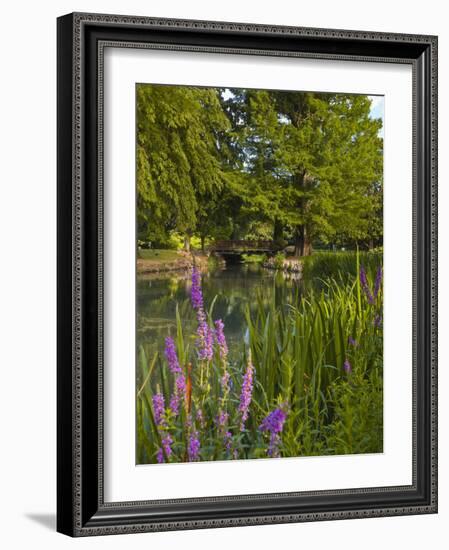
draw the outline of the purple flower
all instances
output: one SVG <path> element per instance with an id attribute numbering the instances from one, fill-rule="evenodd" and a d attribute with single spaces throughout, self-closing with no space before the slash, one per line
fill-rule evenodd
<path id="1" fill-rule="evenodd" d="M 245 427 L 245 424 L 249 414 L 249 409 L 252 397 L 253 385 L 253 380 L 254 368 L 251 361 L 251 354 L 249 354 L 247 366 L 243 379 L 240 398 L 239 411 L 241 415 L 240 431 L 243 431 Z"/>
<path id="2" fill-rule="evenodd" d="M 189 437 L 188 450 L 188 459 L 190 462 L 195 461 L 197 461 L 199 457 L 200 443 L 198 436 L 198 432 L 196 430 L 192 430 Z"/>
<path id="3" fill-rule="evenodd" d="M 202 410 L 203 409 L 198 409 L 196 413 L 196 418 L 202 428 L 206 427 L 205 426 L 205 421 L 204 414 Z"/>
<path id="4" fill-rule="evenodd" d="M 200 322 L 198 327 L 196 344 L 198 349 L 198 356 L 200 360 L 205 360 L 210 361 L 213 357 L 213 339 L 214 337 L 212 329 L 211 329 L 208 324 L 205 320 Z"/>
<path id="5" fill-rule="evenodd" d="M 360 283 L 364 292 L 369 303 L 372 304 L 374 303 L 374 298 L 369 287 L 369 285 L 367 279 L 365 268 L 362 265 L 360 268 Z"/>
<path id="6" fill-rule="evenodd" d="M 224 437 L 225 449 L 228 454 L 231 454 L 232 448 L 232 434 L 230 431 L 226 431 L 224 435 Z M 234 455 L 235 458 L 238 458 L 236 457 L 238 456 Z"/>
<path id="7" fill-rule="evenodd" d="M 176 417 L 179 413 L 179 409 L 180 401 L 179 396 L 175 391 L 171 396 L 169 405 L 170 409 Z"/>
<path id="8" fill-rule="evenodd" d="M 179 374 L 175 380 L 175 388 L 170 401 L 170 407 L 174 414 L 177 415 L 179 414 L 179 406 L 181 401 L 185 398 L 186 386 L 186 380 L 184 374 Z"/>
<path id="9" fill-rule="evenodd" d="M 276 408 L 266 416 L 259 427 L 260 431 L 267 431 L 271 433 L 278 433 L 282 432 L 283 428 L 287 415 L 287 413 L 281 408 Z"/>
<path id="10" fill-rule="evenodd" d="M 201 285 L 201 275 L 198 269 L 194 266 L 192 273 L 191 282 L 192 282 L 190 294 L 191 298 L 192 308 L 199 313 L 203 314 L 203 297 Z"/>
<path id="11" fill-rule="evenodd" d="M 201 274 L 195 266 L 192 272 L 191 301 L 193 309 L 196 311 L 197 315 L 198 324 L 196 345 L 198 349 L 198 356 L 200 360 L 205 360 L 210 361 L 213 357 L 214 331 L 209 326 L 206 320 L 206 316 L 203 308 L 204 308 L 203 298 L 201 286 Z"/>
<path id="12" fill-rule="evenodd" d="M 374 320 L 374 325 L 376 328 L 380 328 L 382 325 L 382 316 L 378 314 L 377 314 Z"/>
<path id="13" fill-rule="evenodd" d="M 172 337 L 167 337 L 165 340 L 165 356 L 167 360 L 170 371 L 174 374 L 183 372 L 179 364 L 174 341 Z"/>
<path id="14" fill-rule="evenodd" d="M 358 346 L 358 342 L 351 336 L 349 336 L 348 339 L 348 344 L 353 346 L 356 347 Z"/>
<path id="15" fill-rule="evenodd" d="M 346 358 L 344 362 L 343 367 L 346 373 L 348 373 L 348 374 L 352 372 L 352 368 L 350 363 L 348 359 Z"/>
<path id="16" fill-rule="evenodd" d="M 224 324 L 221 319 L 215 320 L 215 337 L 218 345 L 220 357 L 224 361 L 227 357 L 228 353 L 228 349 L 226 340 L 224 332 Z"/>
<path id="17" fill-rule="evenodd" d="M 176 391 L 180 396 L 184 396 L 186 389 L 186 380 L 184 375 L 180 374 L 176 379 Z"/>
<path id="18" fill-rule="evenodd" d="M 171 436 L 171 435 L 167 433 L 162 439 L 162 447 L 158 449 L 156 457 L 158 463 L 163 463 L 165 460 L 165 456 L 169 459 L 172 453 L 171 444 L 172 446 L 173 440 Z M 165 450 L 165 454 L 164 456 L 164 452 Z"/>
<path id="19" fill-rule="evenodd" d="M 229 419 L 229 414 L 223 410 L 221 408 L 217 417 L 216 416 L 216 421 L 220 435 L 222 436 L 224 445 L 227 455 L 230 455 L 232 450 L 232 434 L 229 430 L 227 426 Z"/>
<path id="20" fill-rule="evenodd" d="M 260 430 L 264 432 L 269 432 L 270 438 L 267 453 L 269 457 L 280 457 L 279 446 L 281 442 L 281 435 L 287 415 L 287 412 L 282 408 L 276 408 L 266 416 L 259 427 Z"/>
<path id="21" fill-rule="evenodd" d="M 154 394 L 152 398 L 153 405 L 154 417 L 155 422 L 158 427 L 163 425 L 164 421 L 163 417 L 164 413 L 165 405 L 164 396 L 159 392 Z"/>
<path id="22" fill-rule="evenodd" d="M 220 380 L 221 388 L 222 386 L 223 395 L 225 395 L 229 392 L 230 388 L 230 376 L 228 371 L 225 371 L 225 372 L 221 378 Z"/>
<path id="23" fill-rule="evenodd" d="M 227 423 L 229 418 L 229 414 L 226 412 L 222 410 L 220 410 L 218 415 L 217 418 L 217 423 L 219 427 L 224 427 Z"/>
<path id="24" fill-rule="evenodd" d="M 374 298 L 377 298 L 381 285 L 382 279 L 382 268 L 383 267 L 379 266 L 376 275 L 374 289 Z"/>
<path id="25" fill-rule="evenodd" d="M 281 438 L 279 433 L 274 433 L 274 432 L 270 434 L 270 438 L 269 445 L 267 451 L 268 456 L 271 458 L 278 458 L 280 457 L 279 446 L 281 442 Z"/>

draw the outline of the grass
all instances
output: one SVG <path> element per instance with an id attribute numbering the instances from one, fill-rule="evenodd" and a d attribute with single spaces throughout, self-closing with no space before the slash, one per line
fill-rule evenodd
<path id="1" fill-rule="evenodd" d="M 367 262 L 365 257 L 354 254 L 351 261 L 340 255 L 337 259 L 319 258 L 315 264 L 321 267 L 331 260 L 351 269 L 324 279 L 318 290 L 309 290 L 300 302 L 288 309 L 275 307 L 274 302 L 267 308 L 262 296 L 256 297 L 258 304 L 255 315 L 247 311 L 248 342 L 245 350 L 237 361 L 230 363 L 216 344 L 211 360 L 200 360 L 197 352 L 198 334 L 184 334 L 180 315 L 178 311 L 175 346 L 187 390 L 182 394 L 180 411 L 176 415 L 169 405 L 179 374 L 171 372 L 163 355 L 147 357 L 144 348 L 139 349 L 138 361 L 143 383 L 137 390 L 137 458 L 139 463 L 149 463 L 157 461 L 180 462 L 191 460 L 217 460 L 274 456 L 302 456 L 381 452 L 383 448 L 382 416 L 383 388 L 382 359 L 382 292 L 381 287 L 371 302 L 358 276 L 359 265 L 363 262 L 366 268 L 369 288 L 373 290 L 377 265 L 375 260 Z M 253 369 L 254 383 L 251 393 L 247 419 L 242 427 L 242 395 L 249 368 Z M 281 411 L 285 421 L 268 434 L 260 425 L 275 411 Z M 165 405 L 161 418 L 155 418 L 155 395 L 163 398 Z M 209 327 L 213 327 L 213 301 L 205 312 Z M 198 439 L 199 451 L 193 459 L 189 454 L 194 437 Z M 228 385 L 223 384 L 224 375 L 230 378 Z M 223 412 L 226 422 L 219 421 Z"/>
<path id="2" fill-rule="evenodd" d="M 168 249 L 139 249 L 138 252 L 138 258 L 144 260 L 148 262 L 161 263 L 170 263 L 179 260 L 180 256 L 176 250 Z"/>

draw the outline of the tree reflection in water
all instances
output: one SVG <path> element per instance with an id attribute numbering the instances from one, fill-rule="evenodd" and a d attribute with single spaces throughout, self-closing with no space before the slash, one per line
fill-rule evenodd
<path id="1" fill-rule="evenodd" d="M 230 360 L 237 356 L 245 341 L 246 324 L 245 313 L 248 306 L 251 311 L 255 311 L 258 300 L 262 300 L 268 310 L 274 296 L 276 307 L 287 307 L 296 303 L 301 297 L 301 282 L 296 275 L 265 269 L 256 263 L 248 264 L 229 264 L 224 267 L 216 267 L 202 274 L 202 285 L 205 302 L 209 308 L 213 302 L 214 318 L 224 320 Z M 148 357 L 153 357 L 155 352 L 163 353 L 165 336 L 175 335 L 176 327 L 176 306 L 178 306 L 185 335 L 194 334 L 196 329 L 196 320 L 189 302 L 190 272 L 171 272 L 148 276 L 139 276 L 137 283 L 137 346 L 143 345 Z"/>

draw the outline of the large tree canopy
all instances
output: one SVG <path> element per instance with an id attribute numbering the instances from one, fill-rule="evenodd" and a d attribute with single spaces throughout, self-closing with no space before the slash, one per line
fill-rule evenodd
<path id="1" fill-rule="evenodd" d="M 254 155 L 253 172 L 265 190 L 265 196 L 271 198 L 269 210 L 276 219 L 277 231 L 288 226 L 293 234 L 298 254 L 310 253 L 311 242 L 317 238 L 325 242 L 342 239 L 353 240 L 362 239 L 368 236 L 373 224 L 373 217 L 378 217 L 382 178 L 382 140 L 378 135 L 382 122 L 370 118 L 370 101 L 366 96 L 288 92 L 263 92 L 254 92 L 249 95 L 249 117 L 254 129 L 252 141 L 256 140 L 259 153 Z"/>
<path id="2" fill-rule="evenodd" d="M 371 99 L 362 95 L 336 94 L 140 85 L 137 91 L 137 169 L 139 233 L 147 238 L 161 242 L 172 229 L 188 235 L 197 234 L 203 241 L 208 237 L 243 238 L 270 234 L 275 239 L 293 240 L 297 255 L 310 254 L 313 241 L 340 243 L 375 240 L 382 237 L 382 140 L 379 136 L 381 121 L 370 117 Z"/>
<path id="3" fill-rule="evenodd" d="M 137 90 L 137 184 L 139 233 L 146 238 L 163 241 L 170 228 L 189 234 L 194 233 L 198 219 L 197 215 L 203 201 L 207 201 L 224 187 L 225 177 L 220 158 L 220 145 L 219 134 L 229 129 L 229 123 L 220 105 L 218 91 L 214 89 L 151 85 L 138 85 Z"/>

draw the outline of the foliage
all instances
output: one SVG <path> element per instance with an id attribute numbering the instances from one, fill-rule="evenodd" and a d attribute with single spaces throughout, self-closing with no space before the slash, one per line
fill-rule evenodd
<path id="1" fill-rule="evenodd" d="M 217 144 L 217 135 L 228 128 L 228 121 L 221 108 L 217 89 L 142 84 L 137 86 L 137 184 L 139 233 L 145 238 L 164 243 L 170 230 L 193 232 L 196 226 L 199 209 L 221 190 L 226 179 L 220 161 L 220 155 Z"/>
<path id="2" fill-rule="evenodd" d="M 370 100 L 365 96 L 311 93 L 252 91 L 249 98 L 250 121 L 253 125 L 251 140 L 257 136 L 253 168 L 265 197 L 269 197 L 269 211 L 282 227 L 290 226 L 297 247 L 296 254 L 307 255 L 310 251 L 311 242 L 318 237 L 323 242 L 336 241 L 353 241 L 377 237 L 381 231 L 379 227 L 374 231 L 375 220 L 380 217 L 382 176 L 382 141 L 378 134 L 381 122 L 370 118 Z"/>
<path id="3" fill-rule="evenodd" d="M 370 98 L 363 95 L 168 86 L 142 84 L 137 86 L 137 176 L 139 237 L 168 248 L 171 232 L 182 233 L 187 248 L 192 236 L 198 236 L 200 248 L 204 248 L 207 239 L 273 239 L 282 249 L 288 241 L 295 243 L 295 255 L 309 255 L 315 241 L 340 244 L 361 242 L 373 246 L 382 240 L 382 165 L 383 143 L 379 135 L 381 121 L 370 118 Z"/>
<path id="4" fill-rule="evenodd" d="M 274 267 L 278 269 L 282 269 L 284 265 L 285 259 L 285 254 L 279 252 L 275 255 L 274 260 Z"/>
<path id="5" fill-rule="evenodd" d="M 340 273 L 344 281 L 346 282 L 357 277 L 357 251 L 321 252 L 316 251 L 313 255 L 302 259 L 303 267 L 303 280 L 306 285 L 320 286 L 323 287 L 328 279 Z M 376 251 L 364 252 L 359 252 L 359 262 L 373 275 L 378 266 L 382 264 L 383 251 L 380 249 Z"/>

